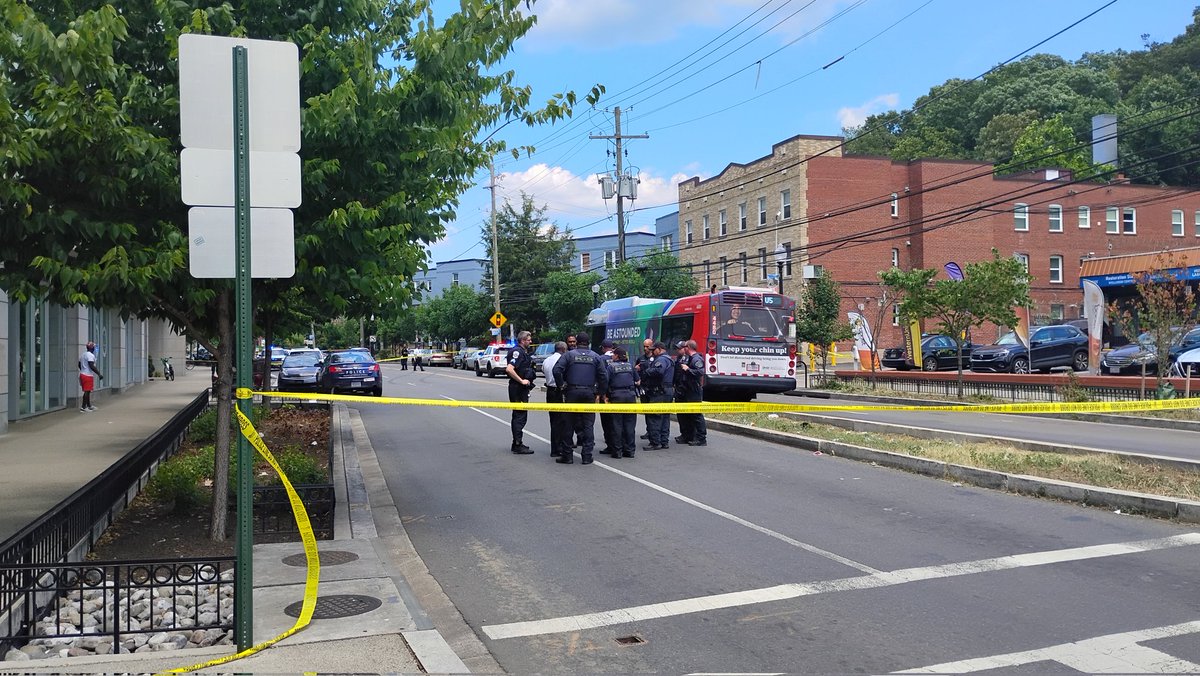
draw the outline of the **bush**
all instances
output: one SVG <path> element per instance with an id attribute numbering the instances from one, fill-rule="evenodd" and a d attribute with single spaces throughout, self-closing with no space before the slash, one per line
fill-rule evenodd
<path id="1" fill-rule="evenodd" d="M 197 453 L 176 456 L 161 464 L 147 486 L 147 494 L 158 503 L 169 506 L 174 513 L 187 513 L 206 503 L 208 494 L 200 485 L 201 480 L 211 473 L 212 463 L 212 450 L 210 446 Z"/>
<path id="2" fill-rule="evenodd" d="M 1067 376 L 1067 382 L 1057 388 L 1059 395 L 1064 402 L 1089 402 L 1095 400 L 1095 396 L 1086 386 L 1082 385 L 1078 377 L 1074 371 L 1068 371 Z"/>
<path id="3" fill-rule="evenodd" d="M 282 450 L 276 457 L 278 463 L 293 485 L 299 485 L 325 483 L 328 481 L 326 472 L 317 461 L 295 446 L 289 446 Z M 276 475 L 271 483 L 282 483 Z"/>
<path id="4" fill-rule="evenodd" d="M 216 438 L 217 410 L 215 406 L 207 409 L 194 419 L 189 427 L 189 438 L 196 443 L 203 444 L 215 443 Z M 269 415 L 269 409 L 265 406 L 251 407 L 250 420 L 256 425 L 264 418 Z M 238 424 L 236 412 L 232 412 L 230 426 L 232 435 L 240 435 L 240 428 Z M 232 437 L 235 444 L 237 436 Z"/>

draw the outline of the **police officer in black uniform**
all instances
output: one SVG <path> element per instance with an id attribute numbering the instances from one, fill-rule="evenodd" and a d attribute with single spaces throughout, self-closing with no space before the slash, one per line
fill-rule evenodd
<path id="1" fill-rule="evenodd" d="M 654 341 L 651 339 L 645 339 L 642 345 L 643 349 L 643 353 L 636 359 L 634 367 L 640 382 L 642 376 L 649 364 L 653 362 L 654 357 L 653 352 L 653 347 Z M 642 403 L 649 403 L 649 398 L 645 393 L 644 387 L 639 386 L 638 391 Z M 645 417 L 647 433 L 640 436 L 641 439 L 649 439 L 649 430 L 651 417 L 647 414 Z"/>
<path id="2" fill-rule="evenodd" d="M 619 457 L 620 453 L 619 444 L 615 440 L 616 435 L 613 414 L 601 412 L 599 416 L 604 444 L 603 454 Z M 601 343 L 600 355 L 607 371 L 607 366 L 614 357 L 615 342 L 610 339 L 604 339 Z"/>
<path id="3" fill-rule="evenodd" d="M 680 341 L 680 353 L 676 362 L 675 385 L 675 402 L 697 403 L 703 400 L 703 386 L 704 364 L 703 358 L 698 352 L 698 346 L 695 340 Z M 685 443 L 689 446 L 706 446 L 706 422 L 702 413 L 677 413 L 680 427 L 680 436 L 676 438 L 676 442 Z"/>
<path id="4" fill-rule="evenodd" d="M 599 355 L 589 348 L 590 339 L 586 333 L 581 332 L 576 336 L 577 348 L 568 351 L 553 368 L 554 379 L 564 387 L 564 398 L 567 403 L 598 403 L 600 394 L 606 392 L 608 387 L 607 372 Z M 593 460 L 595 413 L 591 412 L 569 413 L 572 426 L 581 443 L 582 464 L 591 464 Z M 556 459 L 558 463 L 570 465 L 574 457 L 568 453 Z"/>
<path id="5" fill-rule="evenodd" d="M 638 377 L 633 365 L 629 363 L 627 351 L 621 347 L 615 347 L 613 353 L 613 359 L 607 362 L 608 386 L 604 402 L 617 404 L 636 403 L 637 397 Z M 619 457 L 634 458 L 636 446 L 636 413 L 612 413 L 613 441 L 614 452 L 611 454 L 614 459 Z"/>
<path id="6" fill-rule="evenodd" d="M 528 349 L 532 341 L 530 331 L 523 331 L 518 334 L 518 344 L 508 351 L 506 373 L 509 377 L 508 388 L 509 402 L 528 403 L 530 391 L 533 387 L 534 373 L 532 357 Z M 533 454 L 533 450 L 523 443 L 523 430 L 527 422 L 528 410 L 513 410 L 511 416 L 512 444 L 511 451 L 515 454 Z"/>
<path id="7" fill-rule="evenodd" d="M 674 393 L 674 363 L 666 353 L 666 345 L 660 341 L 653 344 L 654 359 L 645 367 L 642 376 L 642 386 L 646 393 L 647 403 L 664 403 L 672 401 Z M 648 421 L 649 445 L 644 447 L 647 450 L 657 450 L 669 448 L 670 414 L 659 414 L 647 415 Z"/>

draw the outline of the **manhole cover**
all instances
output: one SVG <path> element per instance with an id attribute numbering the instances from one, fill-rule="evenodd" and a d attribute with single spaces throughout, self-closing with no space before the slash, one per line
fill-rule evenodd
<path id="1" fill-rule="evenodd" d="M 381 606 L 383 601 L 375 597 L 363 595 L 333 595 L 317 597 L 312 619 L 332 619 L 353 616 L 369 612 Z M 303 602 L 299 601 L 287 606 L 284 610 L 285 614 L 298 618 L 301 612 Z"/>
<path id="2" fill-rule="evenodd" d="M 634 635 L 616 638 L 616 643 L 623 645 L 634 645 L 646 643 L 646 641 L 639 636 Z"/>
<path id="3" fill-rule="evenodd" d="M 322 566 L 331 566 L 343 564 L 358 560 L 360 557 L 356 554 L 352 552 L 337 550 L 319 551 L 319 561 Z M 286 565 L 298 567 L 305 567 L 307 564 L 307 559 L 304 553 L 287 556 L 281 560 Z"/>

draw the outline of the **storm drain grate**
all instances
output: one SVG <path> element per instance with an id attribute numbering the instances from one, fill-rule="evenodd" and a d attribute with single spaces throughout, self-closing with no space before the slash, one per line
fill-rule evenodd
<path id="1" fill-rule="evenodd" d="M 361 557 L 352 552 L 337 550 L 319 551 L 319 561 L 322 566 L 331 566 L 343 564 L 355 561 Z M 286 565 L 298 567 L 305 567 L 307 564 L 307 559 L 304 553 L 290 555 L 282 559 L 282 563 Z"/>
<path id="2" fill-rule="evenodd" d="M 616 642 L 621 645 L 633 645 L 646 643 L 646 641 L 640 637 L 635 635 L 617 638 Z"/>
<path id="3" fill-rule="evenodd" d="M 312 618 L 316 620 L 323 619 L 334 619 L 363 614 L 379 608 L 382 604 L 381 600 L 375 597 L 364 595 L 331 595 L 317 597 Z M 299 601 L 287 606 L 284 610 L 285 614 L 298 618 L 300 615 L 303 602 Z"/>

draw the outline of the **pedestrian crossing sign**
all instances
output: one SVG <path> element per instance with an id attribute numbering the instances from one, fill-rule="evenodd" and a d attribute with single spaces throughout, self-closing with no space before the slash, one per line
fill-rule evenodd
<path id="1" fill-rule="evenodd" d="M 497 311 L 490 319 L 490 321 L 494 327 L 498 328 L 504 325 L 507 321 L 507 319 L 501 312 Z"/>

